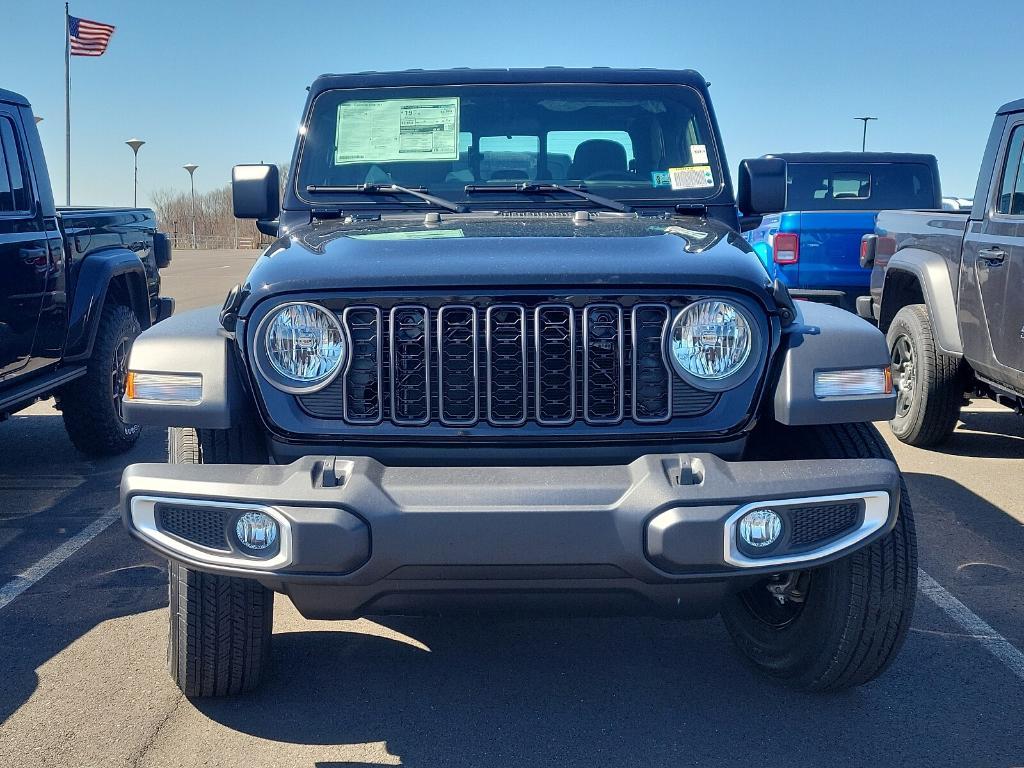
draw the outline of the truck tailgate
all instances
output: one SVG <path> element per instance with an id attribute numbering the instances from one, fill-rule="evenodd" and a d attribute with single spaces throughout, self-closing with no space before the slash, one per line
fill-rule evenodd
<path id="1" fill-rule="evenodd" d="M 859 265 L 860 242 L 863 235 L 874 232 L 876 211 L 831 211 L 809 212 L 800 212 L 800 255 L 797 287 L 816 289 L 867 287 L 870 273 Z"/>

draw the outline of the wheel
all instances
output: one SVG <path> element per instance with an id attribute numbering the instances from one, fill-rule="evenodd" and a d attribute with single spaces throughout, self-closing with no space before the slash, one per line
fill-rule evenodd
<path id="1" fill-rule="evenodd" d="M 935 343 L 929 314 L 924 304 L 904 306 L 896 315 L 887 333 L 887 340 L 891 355 L 893 379 L 898 392 L 896 417 L 889 423 L 894 434 L 901 442 L 920 447 L 936 446 L 946 440 L 952 433 L 956 425 L 963 397 L 963 382 L 960 359 L 941 352 Z"/>
<path id="2" fill-rule="evenodd" d="M 123 417 L 122 404 L 126 382 L 128 358 L 133 342 L 141 331 L 138 319 L 130 308 L 116 304 L 107 304 L 102 312 L 92 354 L 87 366 L 86 374 L 67 385 L 60 393 L 60 404 L 67 433 L 75 447 L 84 453 L 95 456 L 109 456 L 124 453 L 134 446 L 141 431 L 140 425 L 127 423 Z"/>
<path id="3" fill-rule="evenodd" d="M 795 687 L 815 691 L 835 691 L 866 683 L 882 673 L 898 654 L 911 623 L 917 587 L 917 553 L 915 528 L 909 496 L 901 479 L 900 515 L 892 532 L 840 560 L 812 569 L 782 574 L 763 579 L 729 598 L 721 611 L 724 623 L 739 650 L 755 667 Z M 845 424 L 818 427 L 778 429 L 773 440 L 775 459 L 820 458 L 892 458 L 888 448 L 875 429 L 868 424 Z"/>
<path id="4" fill-rule="evenodd" d="M 274 593 L 253 580 L 199 572 L 174 561 L 169 561 L 169 619 L 168 664 L 171 677 L 187 697 L 228 696 L 250 691 L 258 686 L 269 663 L 272 631 Z M 262 438 L 251 429 L 241 428 L 223 431 L 171 428 L 168 437 L 169 462 L 178 464 L 266 462 Z"/>

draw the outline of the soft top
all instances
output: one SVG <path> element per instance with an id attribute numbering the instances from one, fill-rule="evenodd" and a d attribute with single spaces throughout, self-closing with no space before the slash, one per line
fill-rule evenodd
<path id="1" fill-rule="evenodd" d="M 30 107 L 28 100 L 20 94 L 0 88 L 0 102 L 11 103 L 21 106 Z"/>
<path id="2" fill-rule="evenodd" d="M 912 153 L 882 152 L 795 152 L 793 153 L 775 153 L 765 156 L 784 159 L 788 162 L 799 163 L 834 163 L 838 164 L 849 163 L 915 163 L 936 164 L 935 155 Z"/>

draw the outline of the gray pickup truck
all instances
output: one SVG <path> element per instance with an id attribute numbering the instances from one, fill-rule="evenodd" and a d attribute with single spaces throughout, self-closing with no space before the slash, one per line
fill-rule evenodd
<path id="1" fill-rule="evenodd" d="M 705 80 L 696 71 L 532 69 L 323 75 L 311 86 L 282 202 L 276 166 L 235 167 L 234 212 L 279 235 L 221 307 L 180 315 L 142 334 L 131 353 L 126 414 L 144 424 L 170 427 L 169 464 L 133 464 L 122 477 L 123 520 L 130 533 L 170 560 L 169 663 L 172 678 L 190 696 L 226 695 L 255 687 L 269 661 L 274 593 L 285 593 L 304 616 L 321 619 L 457 611 L 649 613 L 676 618 L 721 615 L 742 653 L 759 669 L 805 689 L 828 690 L 862 684 L 884 671 L 901 646 L 913 611 L 917 575 L 914 521 L 898 468 L 870 421 L 892 418 L 895 405 L 884 338 L 875 327 L 839 308 L 793 302 L 740 235 L 740 220 L 785 208 L 787 163 L 780 158 L 743 161 L 735 194 Z"/>
<path id="2" fill-rule="evenodd" d="M 862 243 L 862 266 L 872 266 L 871 295 L 858 299 L 858 314 L 876 321 L 887 335 L 898 394 L 897 414 L 891 423 L 894 434 L 904 442 L 918 446 L 935 446 L 947 439 L 955 427 L 965 392 L 988 398 L 1024 412 L 1024 148 L 1024 99 L 1006 104 L 997 111 L 985 151 L 972 209 L 964 212 L 916 211 L 880 213 L 875 235 L 866 235 Z"/>
<path id="3" fill-rule="evenodd" d="M 57 208 L 54 204 L 46 164 L 30 105 L 24 96 L 0 89 L 0 421 L 43 398 L 54 396 L 71 440 L 78 449 L 93 456 L 123 453 L 135 445 L 141 426 L 124 418 L 122 403 L 126 382 L 128 351 L 139 332 L 172 315 L 174 300 L 160 296 L 160 269 L 170 264 L 171 250 L 168 239 L 158 231 L 153 210 L 138 208 Z"/>

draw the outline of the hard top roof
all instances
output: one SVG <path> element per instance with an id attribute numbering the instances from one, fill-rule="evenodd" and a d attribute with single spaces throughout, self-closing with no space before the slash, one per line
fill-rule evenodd
<path id="1" fill-rule="evenodd" d="M 12 103 L 22 106 L 29 106 L 28 100 L 20 94 L 0 88 L 0 102 Z"/>
<path id="2" fill-rule="evenodd" d="M 363 72 L 347 74 L 325 74 L 318 77 L 311 87 L 311 92 L 331 89 L 439 85 L 498 84 L 560 83 L 631 84 L 674 84 L 687 85 L 701 90 L 707 87 L 705 79 L 695 70 L 633 69 L 543 67 L 545 68 L 492 69 L 457 68 L 442 70 L 424 70 L 418 69 L 390 72 Z"/>
<path id="3" fill-rule="evenodd" d="M 1022 111 L 1024 111 L 1024 99 L 1019 99 L 1006 103 L 997 110 L 997 114 L 1004 114 Z"/>
<path id="4" fill-rule="evenodd" d="M 791 153 L 775 153 L 765 156 L 784 159 L 788 162 L 799 163 L 848 163 L 852 164 L 861 163 L 935 163 L 936 159 L 933 155 L 927 154 L 887 152 L 795 152 Z"/>

